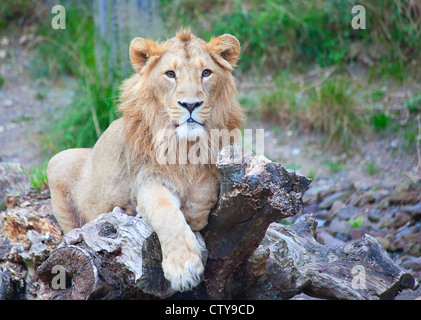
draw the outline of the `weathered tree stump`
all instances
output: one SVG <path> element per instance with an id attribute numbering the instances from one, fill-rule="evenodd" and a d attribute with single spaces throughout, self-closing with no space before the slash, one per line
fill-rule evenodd
<path id="1" fill-rule="evenodd" d="M 271 224 L 257 252 L 268 251 L 267 271 L 256 286 L 248 293 L 249 297 L 258 298 L 267 298 L 271 297 L 290 298 L 300 293 L 304 293 L 314 297 L 328 299 L 365 300 L 392 299 L 403 289 L 408 288 L 415 289 L 418 284 L 411 275 L 392 261 L 379 241 L 367 234 L 359 240 L 348 244 L 332 247 L 325 246 L 316 241 L 316 231 L 317 221 L 310 215 L 303 215 L 293 225 L 287 226 L 277 223 Z"/>
<path id="2" fill-rule="evenodd" d="M 44 283 L 40 297 L 44 299 L 156 299 L 161 298 L 184 299 L 277 298 L 289 298 L 301 292 L 324 298 L 347 299 L 376 299 L 393 298 L 401 288 L 416 286 L 413 277 L 397 266 L 389 259 L 383 247 L 369 235 L 361 240 L 342 247 L 328 248 L 316 242 L 314 238 L 316 224 L 311 217 L 303 216 L 295 225 L 285 226 L 273 222 L 299 213 L 302 209 L 302 197 L 310 184 L 310 180 L 262 157 L 257 157 L 237 146 L 222 148 L 217 165 L 221 180 L 221 189 L 218 204 L 210 214 L 208 226 L 196 235 L 199 242 L 208 249 L 203 258 L 206 267 L 203 281 L 190 292 L 176 293 L 164 277 L 161 265 L 162 261 L 159 239 L 141 215 L 133 216 L 118 208 L 67 234 L 61 244 L 36 271 Z M 365 270 L 366 289 L 353 289 L 354 266 L 362 266 Z M 59 264 L 66 276 L 63 283 L 58 283 L 59 275 L 53 268 Z"/>
<path id="3" fill-rule="evenodd" d="M 288 171 L 279 164 L 270 161 L 263 157 L 257 157 L 242 148 L 223 148 L 220 153 L 220 158 L 217 164 L 221 179 L 221 192 L 216 209 L 210 214 L 208 226 L 202 231 L 209 253 L 207 265 L 205 272 L 206 296 L 213 299 L 224 298 L 231 298 L 242 292 L 247 284 L 240 277 L 248 263 L 248 259 L 259 245 L 265 235 L 266 230 L 272 222 L 292 216 L 302 211 L 302 197 L 312 181 L 292 171 Z M 242 163 L 236 165 L 232 163 Z"/>

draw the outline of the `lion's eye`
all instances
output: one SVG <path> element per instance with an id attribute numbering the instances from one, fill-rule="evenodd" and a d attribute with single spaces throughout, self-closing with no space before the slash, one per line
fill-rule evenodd
<path id="1" fill-rule="evenodd" d="M 170 78 L 175 78 L 175 76 L 176 76 L 174 71 L 167 71 L 165 74 Z"/>
<path id="2" fill-rule="evenodd" d="M 207 77 L 211 75 L 212 73 L 212 71 L 208 69 L 204 69 L 206 70 L 203 70 L 202 75 L 203 77 Z"/>

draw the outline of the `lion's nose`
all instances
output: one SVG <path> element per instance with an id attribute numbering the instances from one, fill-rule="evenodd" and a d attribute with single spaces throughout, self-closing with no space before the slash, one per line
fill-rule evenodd
<path id="1" fill-rule="evenodd" d="M 184 101 L 182 102 L 178 101 L 178 104 L 183 107 L 187 109 L 190 113 L 190 115 L 193 111 L 195 109 L 199 107 L 203 104 L 203 101 L 196 101 L 192 102 L 188 101 Z"/>

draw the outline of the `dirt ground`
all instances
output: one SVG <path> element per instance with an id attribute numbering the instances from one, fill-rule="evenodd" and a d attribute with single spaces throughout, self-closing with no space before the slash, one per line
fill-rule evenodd
<path id="1" fill-rule="evenodd" d="M 53 111 L 67 105 L 70 101 L 73 91 L 74 80 L 70 79 L 64 79 L 59 83 L 43 79 L 31 78 L 30 73 L 32 54 L 32 46 L 35 38 L 26 36 L 15 37 L 0 37 L 0 74 L 4 79 L 4 84 L 0 89 L 0 157 L 3 162 L 19 163 L 27 169 L 41 164 L 48 160 L 41 147 L 42 143 L 40 134 Z"/>

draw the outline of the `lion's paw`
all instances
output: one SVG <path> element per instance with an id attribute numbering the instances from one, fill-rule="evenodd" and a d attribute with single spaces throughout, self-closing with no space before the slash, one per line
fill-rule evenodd
<path id="1" fill-rule="evenodd" d="M 171 282 L 171 287 L 175 290 L 183 292 L 184 291 L 190 290 L 200 283 L 204 269 L 201 258 L 202 250 L 193 233 L 192 233 L 182 238 L 186 239 L 173 245 L 173 249 L 164 257 L 162 264 L 165 278 Z"/>

